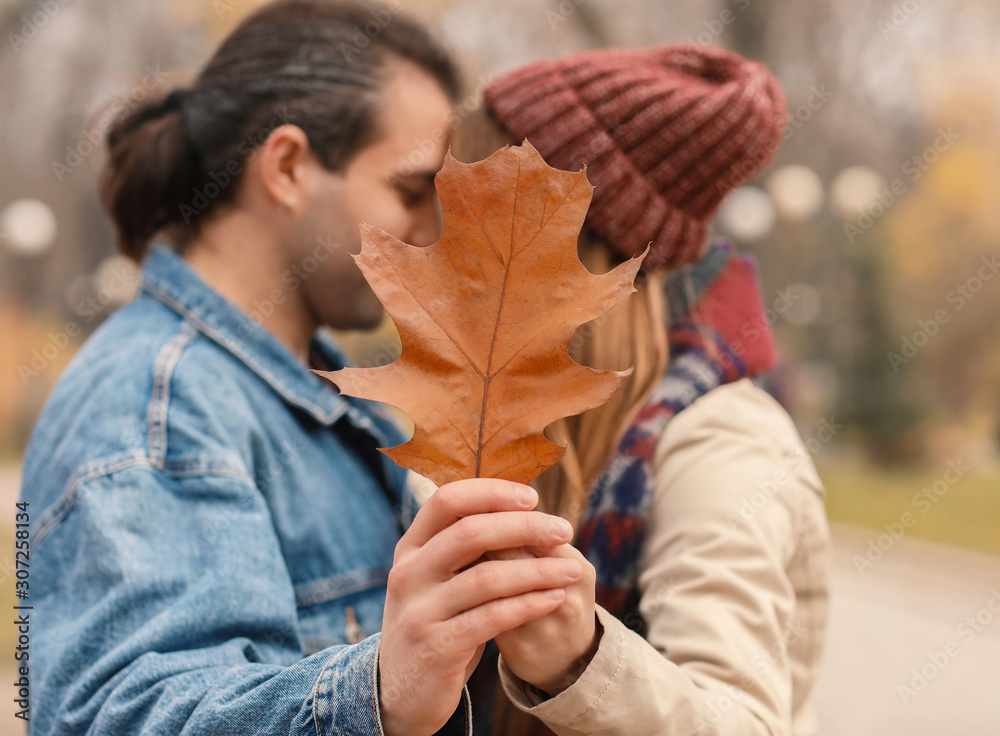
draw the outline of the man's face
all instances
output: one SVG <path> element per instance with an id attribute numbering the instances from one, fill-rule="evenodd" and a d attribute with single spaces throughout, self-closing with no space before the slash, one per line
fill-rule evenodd
<path id="1" fill-rule="evenodd" d="M 390 61 L 390 76 L 383 89 L 380 117 L 383 135 L 377 142 L 357 152 L 343 173 L 333 174 L 325 170 L 318 176 L 313 196 L 300 222 L 291 249 L 293 267 L 297 265 L 304 271 L 318 262 L 315 274 L 301 281 L 305 304 L 321 324 L 340 329 L 371 329 L 379 324 L 384 310 L 351 257 L 362 249 L 358 223 L 372 224 L 408 244 L 427 247 L 440 237 L 440 211 L 432 179 L 442 166 L 451 132 L 451 103 L 436 80 L 411 62 Z"/>

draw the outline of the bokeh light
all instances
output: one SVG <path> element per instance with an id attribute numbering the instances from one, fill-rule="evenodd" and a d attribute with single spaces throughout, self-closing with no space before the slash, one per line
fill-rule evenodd
<path id="1" fill-rule="evenodd" d="M 34 257 L 42 255 L 50 250 L 54 242 L 57 231 L 56 217 L 50 207 L 37 199 L 25 198 L 11 202 L 0 214 L 0 241 L 10 252 L 21 256 Z"/>
<path id="2" fill-rule="evenodd" d="M 726 231 L 738 239 L 746 241 L 756 241 L 769 234 L 775 225 L 776 215 L 774 203 L 765 191 L 756 186 L 744 186 L 732 192 L 722 206 L 719 213 L 719 222 Z"/>
<path id="3" fill-rule="evenodd" d="M 807 166 L 795 164 L 782 167 L 776 170 L 766 181 L 766 190 L 771 197 L 778 213 L 783 219 L 793 222 L 805 221 L 817 214 L 822 207 L 824 195 L 824 186 L 818 174 Z"/>

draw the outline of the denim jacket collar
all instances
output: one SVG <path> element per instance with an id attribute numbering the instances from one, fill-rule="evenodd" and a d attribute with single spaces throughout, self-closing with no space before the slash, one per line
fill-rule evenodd
<path id="1" fill-rule="evenodd" d="M 339 393 L 329 381 L 311 372 L 274 336 L 210 287 L 176 252 L 164 245 L 155 245 L 150 250 L 142 267 L 142 295 L 157 300 L 176 312 L 209 338 L 233 354 L 264 380 L 289 404 L 306 412 L 324 425 L 331 425 L 345 415 L 357 426 L 373 434 L 381 440 L 382 433 L 366 414 Z M 333 370 L 351 364 L 333 339 L 321 329 L 314 334 L 310 347 Z"/>

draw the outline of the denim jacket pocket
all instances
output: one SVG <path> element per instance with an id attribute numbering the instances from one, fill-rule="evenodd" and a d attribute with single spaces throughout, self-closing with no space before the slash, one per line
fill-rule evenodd
<path id="1" fill-rule="evenodd" d="M 360 570 L 309 583 L 296 586 L 295 594 L 305 654 L 309 655 L 333 645 L 357 643 L 361 639 L 380 631 L 381 627 L 389 569 L 384 567 Z"/>

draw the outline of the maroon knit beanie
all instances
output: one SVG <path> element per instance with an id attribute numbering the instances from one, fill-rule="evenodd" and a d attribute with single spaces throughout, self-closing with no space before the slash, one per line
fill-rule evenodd
<path id="1" fill-rule="evenodd" d="M 725 50 L 686 44 L 638 49 L 608 49 L 579 53 L 554 61 L 538 61 L 495 79 L 485 90 L 485 103 L 517 142 L 526 138 L 552 167 L 576 172 L 586 165 L 588 178 L 596 187 L 586 223 L 624 259 L 641 254 L 652 241 L 644 268 L 674 268 L 698 260 L 706 243 L 707 223 L 729 191 L 741 185 L 769 161 L 782 139 L 786 118 L 784 95 L 778 83 L 764 67 Z"/>

